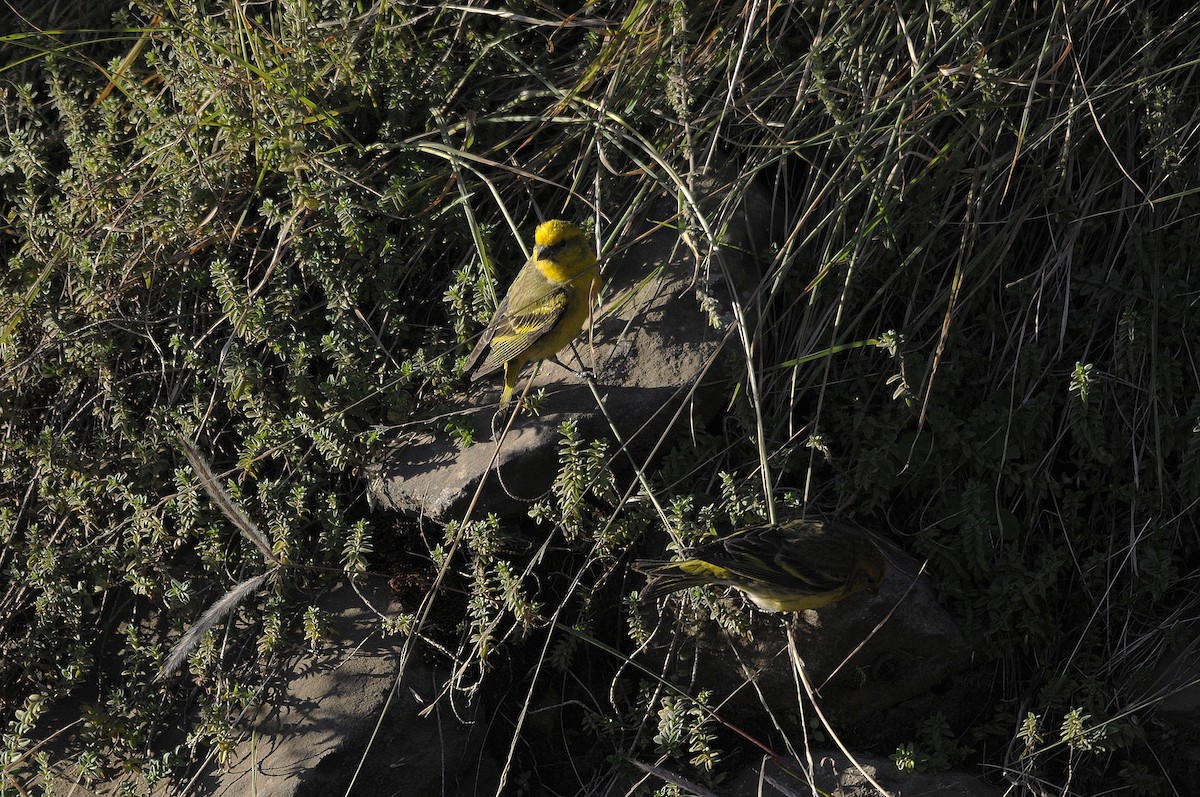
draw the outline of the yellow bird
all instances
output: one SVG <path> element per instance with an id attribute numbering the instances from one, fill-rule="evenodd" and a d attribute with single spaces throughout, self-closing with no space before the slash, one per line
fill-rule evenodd
<path id="1" fill-rule="evenodd" d="M 526 363 L 551 357 L 570 343 L 581 329 L 588 316 L 592 299 L 600 285 L 597 257 L 581 229 L 573 223 L 552 219 L 539 225 L 535 232 L 534 254 L 517 275 L 491 321 L 468 358 L 466 371 L 473 370 L 486 350 L 487 355 L 473 375 L 473 380 L 504 368 L 504 386 L 500 399 L 501 408 L 510 402 L 521 370 Z"/>
<path id="2" fill-rule="evenodd" d="M 792 612 L 825 606 L 866 588 L 877 589 L 887 571 L 882 553 L 865 533 L 855 528 L 813 519 L 792 519 L 779 524 L 752 527 L 699 547 L 685 560 L 642 560 L 634 563 L 634 569 L 651 577 L 642 597 L 655 598 L 680 589 L 704 585 L 722 585 L 737 588 L 762 609 L 769 612 Z"/>

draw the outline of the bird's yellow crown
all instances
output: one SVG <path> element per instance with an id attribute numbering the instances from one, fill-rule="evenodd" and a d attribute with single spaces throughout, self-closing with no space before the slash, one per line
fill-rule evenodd
<path id="1" fill-rule="evenodd" d="M 535 232 L 534 263 L 547 279 L 555 283 L 570 282 L 590 274 L 594 271 L 597 260 L 594 252 L 589 245 L 582 230 L 571 222 L 560 220 L 550 220 L 539 225 Z"/>
<path id="2" fill-rule="evenodd" d="M 549 220 L 538 225 L 535 232 L 535 246 L 542 247 L 551 247 L 559 244 L 571 238 L 583 238 L 583 232 L 578 226 L 570 222 L 562 220 Z"/>

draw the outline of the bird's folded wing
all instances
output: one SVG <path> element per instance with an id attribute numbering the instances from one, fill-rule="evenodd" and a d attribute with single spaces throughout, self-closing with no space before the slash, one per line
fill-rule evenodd
<path id="1" fill-rule="evenodd" d="M 801 550 L 784 548 L 752 535 L 747 537 L 736 537 L 726 541 L 724 556 L 704 558 L 738 575 L 755 580 L 795 588 L 801 588 L 817 592 L 833 591 L 844 586 L 846 575 L 841 563 L 821 563 L 818 550 L 811 550 L 812 555 L 805 556 Z"/>
<path id="2" fill-rule="evenodd" d="M 489 372 L 524 353 L 540 338 L 554 328 L 565 312 L 569 298 L 566 289 L 556 289 L 542 296 L 520 311 L 507 313 L 502 317 L 498 316 L 492 337 L 490 351 L 480 370 L 480 374 Z"/>
<path id="3" fill-rule="evenodd" d="M 496 329 L 496 320 L 502 318 L 507 311 L 508 299 L 506 295 L 497 307 L 492 320 L 480 336 L 476 344 L 469 355 L 463 373 L 471 373 L 489 348 Z M 478 378 L 481 374 L 476 372 L 472 378 Z"/>

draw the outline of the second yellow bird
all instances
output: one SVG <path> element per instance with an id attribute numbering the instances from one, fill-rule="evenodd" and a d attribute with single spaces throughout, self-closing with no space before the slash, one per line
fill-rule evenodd
<path id="1" fill-rule="evenodd" d="M 652 580 L 643 593 L 643 598 L 652 599 L 680 589 L 706 585 L 731 586 L 741 591 L 760 608 L 769 612 L 791 612 L 823 607 L 864 589 L 877 589 L 885 576 L 886 564 L 881 552 L 865 533 L 856 528 L 814 519 L 793 518 L 774 525 L 752 527 L 701 546 L 683 560 L 643 560 L 634 563 L 634 568 L 650 576 Z"/>
<path id="2" fill-rule="evenodd" d="M 597 257 L 582 230 L 571 222 L 551 219 L 539 225 L 535 232 L 534 254 L 517 275 L 491 321 L 468 358 L 466 371 L 474 369 L 486 350 L 487 354 L 473 375 L 473 380 L 504 368 L 504 387 L 499 400 L 502 407 L 510 402 L 522 367 L 527 363 L 551 357 L 570 343 L 579 332 L 588 316 L 592 299 L 599 287 L 600 281 Z"/>

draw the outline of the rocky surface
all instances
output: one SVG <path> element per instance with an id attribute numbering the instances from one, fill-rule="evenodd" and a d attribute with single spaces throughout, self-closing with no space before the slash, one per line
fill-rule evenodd
<path id="1" fill-rule="evenodd" d="M 879 797 L 878 784 L 889 795 L 919 795 L 923 797 L 999 797 L 1007 792 L 1003 789 L 986 783 L 981 778 L 958 772 L 926 773 L 900 771 L 891 760 L 856 755 L 853 763 L 840 750 L 814 750 L 810 753 L 813 764 L 813 780 L 820 793 L 840 797 Z M 814 794 L 807 779 L 783 771 L 771 761 L 761 767 L 742 773 L 721 789 L 723 797 L 789 797 Z"/>
<path id="2" fill-rule="evenodd" d="M 245 736 L 223 771 L 210 771 L 197 781 L 192 792 L 220 797 L 318 797 L 345 793 L 353 781 L 355 795 L 467 795 L 493 792 L 500 771 L 482 745 L 484 724 L 477 724 L 471 710 L 441 700 L 428 717 L 420 715 L 441 691 L 446 674 L 425 664 L 419 652 L 410 658 L 403 680 L 397 682 L 401 637 L 382 638 L 377 614 L 353 591 L 344 587 L 325 597 L 321 606 L 333 616 L 330 644 L 311 654 L 299 657 L 281 671 L 289 674 L 245 725 Z M 377 579 L 361 590 L 377 611 L 389 611 L 388 585 Z"/>
<path id="3" fill-rule="evenodd" d="M 335 619 L 329 643 L 319 651 L 299 657 L 281 671 L 290 673 L 252 719 L 244 723 L 245 735 L 223 771 L 214 767 L 187 785 L 186 793 L 230 797 L 251 794 L 273 797 L 308 797 L 344 793 L 378 795 L 489 795 L 497 793 L 500 767 L 482 741 L 496 718 L 441 701 L 429 717 L 421 715 L 441 689 L 446 674 L 414 656 L 401 683 L 395 685 L 402 639 L 381 637 L 376 612 L 394 611 L 385 582 L 377 579 L 361 590 L 373 609 L 348 587 L 332 592 L 321 604 Z M 819 702 L 838 733 L 862 735 L 856 722 L 888 726 L 895 711 L 914 710 L 914 696 L 939 678 L 946 678 L 966 661 L 962 638 L 930 600 L 926 583 L 914 580 L 917 564 L 889 550 L 890 573 L 876 596 L 860 595 L 821 610 L 796 615 L 792 625 L 809 678 L 819 686 L 839 662 L 895 607 L 891 617 L 820 691 Z M 706 688 L 747 693 L 745 672 L 752 671 L 758 691 L 787 726 L 797 694 L 791 672 L 781 616 L 756 613 L 755 640 L 738 642 L 739 665 L 730 647 L 705 638 L 696 679 Z M 877 795 L 872 778 L 893 795 L 921 794 L 936 797 L 989 797 L 1002 792 L 965 773 L 901 773 L 890 760 L 855 754 L 862 771 L 836 750 L 811 752 L 818 788 L 846 797 Z M 812 794 L 805 781 L 770 762 L 735 775 L 713 792 L 723 796 Z M 562 725 L 555 704 L 539 708 L 526 730 L 535 745 L 539 724 L 559 734 Z M 756 731 L 733 703 L 721 713 Z M 643 768 L 643 782 L 657 787 L 663 779 Z M 786 727 L 798 749 L 804 746 L 798 728 Z M 639 778 L 631 774 L 620 789 L 607 792 L 620 795 Z M 766 715 L 756 697 L 748 708 L 760 718 Z M 184 794 L 184 783 L 158 793 Z"/>
<path id="4" fill-rule="evenodd" d="M 509 415 L 495 412 L 499 382 L 481 382 L 463 401 L 458 418 L 474 427 L 476 444 L 463 449 L 444 428 L 445 419 L 401 432 L 368 476 L 375 506 L 444 521 L 462 518 L 478 492 L 474 513 L 522 514 L 548 490 L 556 472 L 561 422 L 576 420 L 580 436 L 623 442 L 639 463 L 665 451 L 673 435 L 706 423 L 720 410 L 725 391 L 712 389 L 724 347 L 731 344 L 733 294 L 745 295 L 755 280 L 763 238 L 749 233 L 770 211 L 762 196 L 740 209 L 724 236 L 722 275 L 697 275 L 695 258 L 674 227 L 649 222 L 633 244 L 604 260 L 605 299 L 590 334 L 580 335 L 576 347 L 593 372 L 597 397 L 582 377 L 551 361 L 541 365 L 531 390 L 543 390 L 536 415 L 521 414 L 501 436 Z M 711 623 L 690 636 L 671 632 L 640 656 L 688 675 L 679 683 L 714 691 L 723 717 L 773 745 L 781 731 L 797 743 L 797 692 L 788 645 L 789 632 L 832 729 L 856 748 L 895 741 L 897 730 L 949 703 L 969 705 L 960 677 L 971 653 L 957 628 L 937 605 L 916 561 L 889 549 L 889 574 L 876 596 L 860 595 L 825 609 L 784 618 L 755 612 L 752 637 L 733 640 Z M 290 797 L 344 792 L 352 780 L 361 794 L 493 794 L 501 768 L 482 743 L 497 716 L 457 716 L 443 700 L 431 718 L 420 716 L 446 677 L 414 658 L 394 694 L 400 640 L 380 638 L 377 616 L 345 589 L 328 605 L 338 618 L 337 645 L 297 661 L 291 675 L 247 726 L 248 736 L 226 770 L 197 785 L 202 793 L 226 796 L 249 793 Z M 961 774 L 919 784 L 886 760 L 859 759 L 885 787 L 941 795 L 992 795 Z M 562 707 L 573 702 L 552 692 L 524 725 L 524 743 L 536 748 L 572 726 Z M 846 795 L 875 793 L 867 778 L 837 754 L 819 753 L 818 784 Z M 777 769 L 768 781 L 768 793 L 811 793 Z M 755 794 L 758 772 L 735 778 L 720 794 Z M 673 206 L 663 205 L 658 218 L 671 219 Z M 372 601 L 385 608 L 387 595 L 377 594 Z M 589 766 L 573 756 L 572 767 Z"/>
<path id="5" fill-rule="evenodd" d="M 891 760 L 858 755 L 852 760 L 839 750 L 808 749 L 804 752 L 805 762 L 782 765 L 765 756 L 758 764 L 730 777 L 715 787 L 709 788 L 677 774 L 667 767 L 641 763 L 635 765 L 642 775 L 621 782 L 603 793 L 605 797 L 631 794 L 638 787 L 653 787 L 666 783 L 680 786 L 685 794 L 694 794 L 711 797 L 808 797 L 815 794 L 833 797 L 973 797 L 1000 797 L 1010 792 L 984 782 L 981 778 L 960 772 L 925 773 L 900 771 Z"/>
<path id="6" fill-rule="evenodd" d="M 795 650 L 816 693 L 816 700 L 836 733 L 859 744 L 895 744 L 897 738 L 911 738 L 914 723 L 939 711 L 950 715 L 971 710 L 976 685 L 962 676 L 969 668 L 972 652 L 955 623 L 934 600 L 932 590 L 917 561 L 898 551 L 887 548 L 888 573 L 877 594 L 860 593 L 822 609 L 787 615 L 754 613 L 751 639 L 734 638 L 711 621 L 701 624 L 686 643 L 675 637 L 662 646 L 662 654 L 677 656 L 676 671 L 693 674 L 695 681 L 714 691 L 714 702 L 723 703 L 726 718 L 766 739 L 779 732 L 769 715 L 790 716 L 797 712 L 798 689 L 788 642 L 789 629 L 795 640 Z M 782 723 L 789 736 L 801 733 L 794 724 Z"/>
<path id="7" fill-rule="evenodd" d="M 551 361 L 542 362 L 530 390 L 546 392 L 536 416 L 518 416 L 497 449 L 498 432 L 508 421 L 508 413 L 497 413 L 498 379 L 481 382 L 463 401 L 457 415 L 475 430 L 475 444 L 463 449 L 444 429 L 444 419 L 421 430 L 407 429 L 395 438 L 386 455 L 369 470 L 369 487 L 376 506 L 442 520 L 462 518 L 480 483 L 485 481 L 473 518 L 489 513 L 521 514 L 550 488 L 556 469 L 561 423 L 575 419 L 584 438 L 614 439 L 610 420 L 632 455 L 640 460 L 664 451 L 663 438 L 705 423 L 721 408 L 723 392 L 709 388 L 713 367 L 730 334 L 733 317 L 730 283 L 744 291 L 755 283 L 759 267 L 756 253 L 767 245 L 762 233 L 751 235 L 770 208 L 764 195 L 751 191 L 747 204 L 738 211 L 723 236 L 720 259 L 724 273 L 700 274 L 696 260 L 672 222 L 674 205 L 665 202 L 622 251 L 602 259 L 603 302 L 592 328 L 578 336 L 575 346 L 594 375 L 595 385 L 609 417 L 599 410 L 595 395 L 579 375 Z M 568 348 L 559 357 L 578 367 Z M 517 394 L 534 370 L 527 365 Z M 720 198 L 712 195 L 706 204 L 714 205 Z"/>
<path id="8" fill-rule="evenodd" d="M 1200 784 L 1200 640 L 1196 623 L 1188 623 L 1172 630 L 1172 634 L 1178 641 L 1168 647 L 1155 666 L 1145 674 L 1146 686 L 1134 694 L 1129 704 L 1137 707 L 1137 713 L 1143 724 L 1156 723 L 1179 742 L 1176 746 L 1178 753 L 1165 759 L 1164 768 L 1177 784 Z"/>

